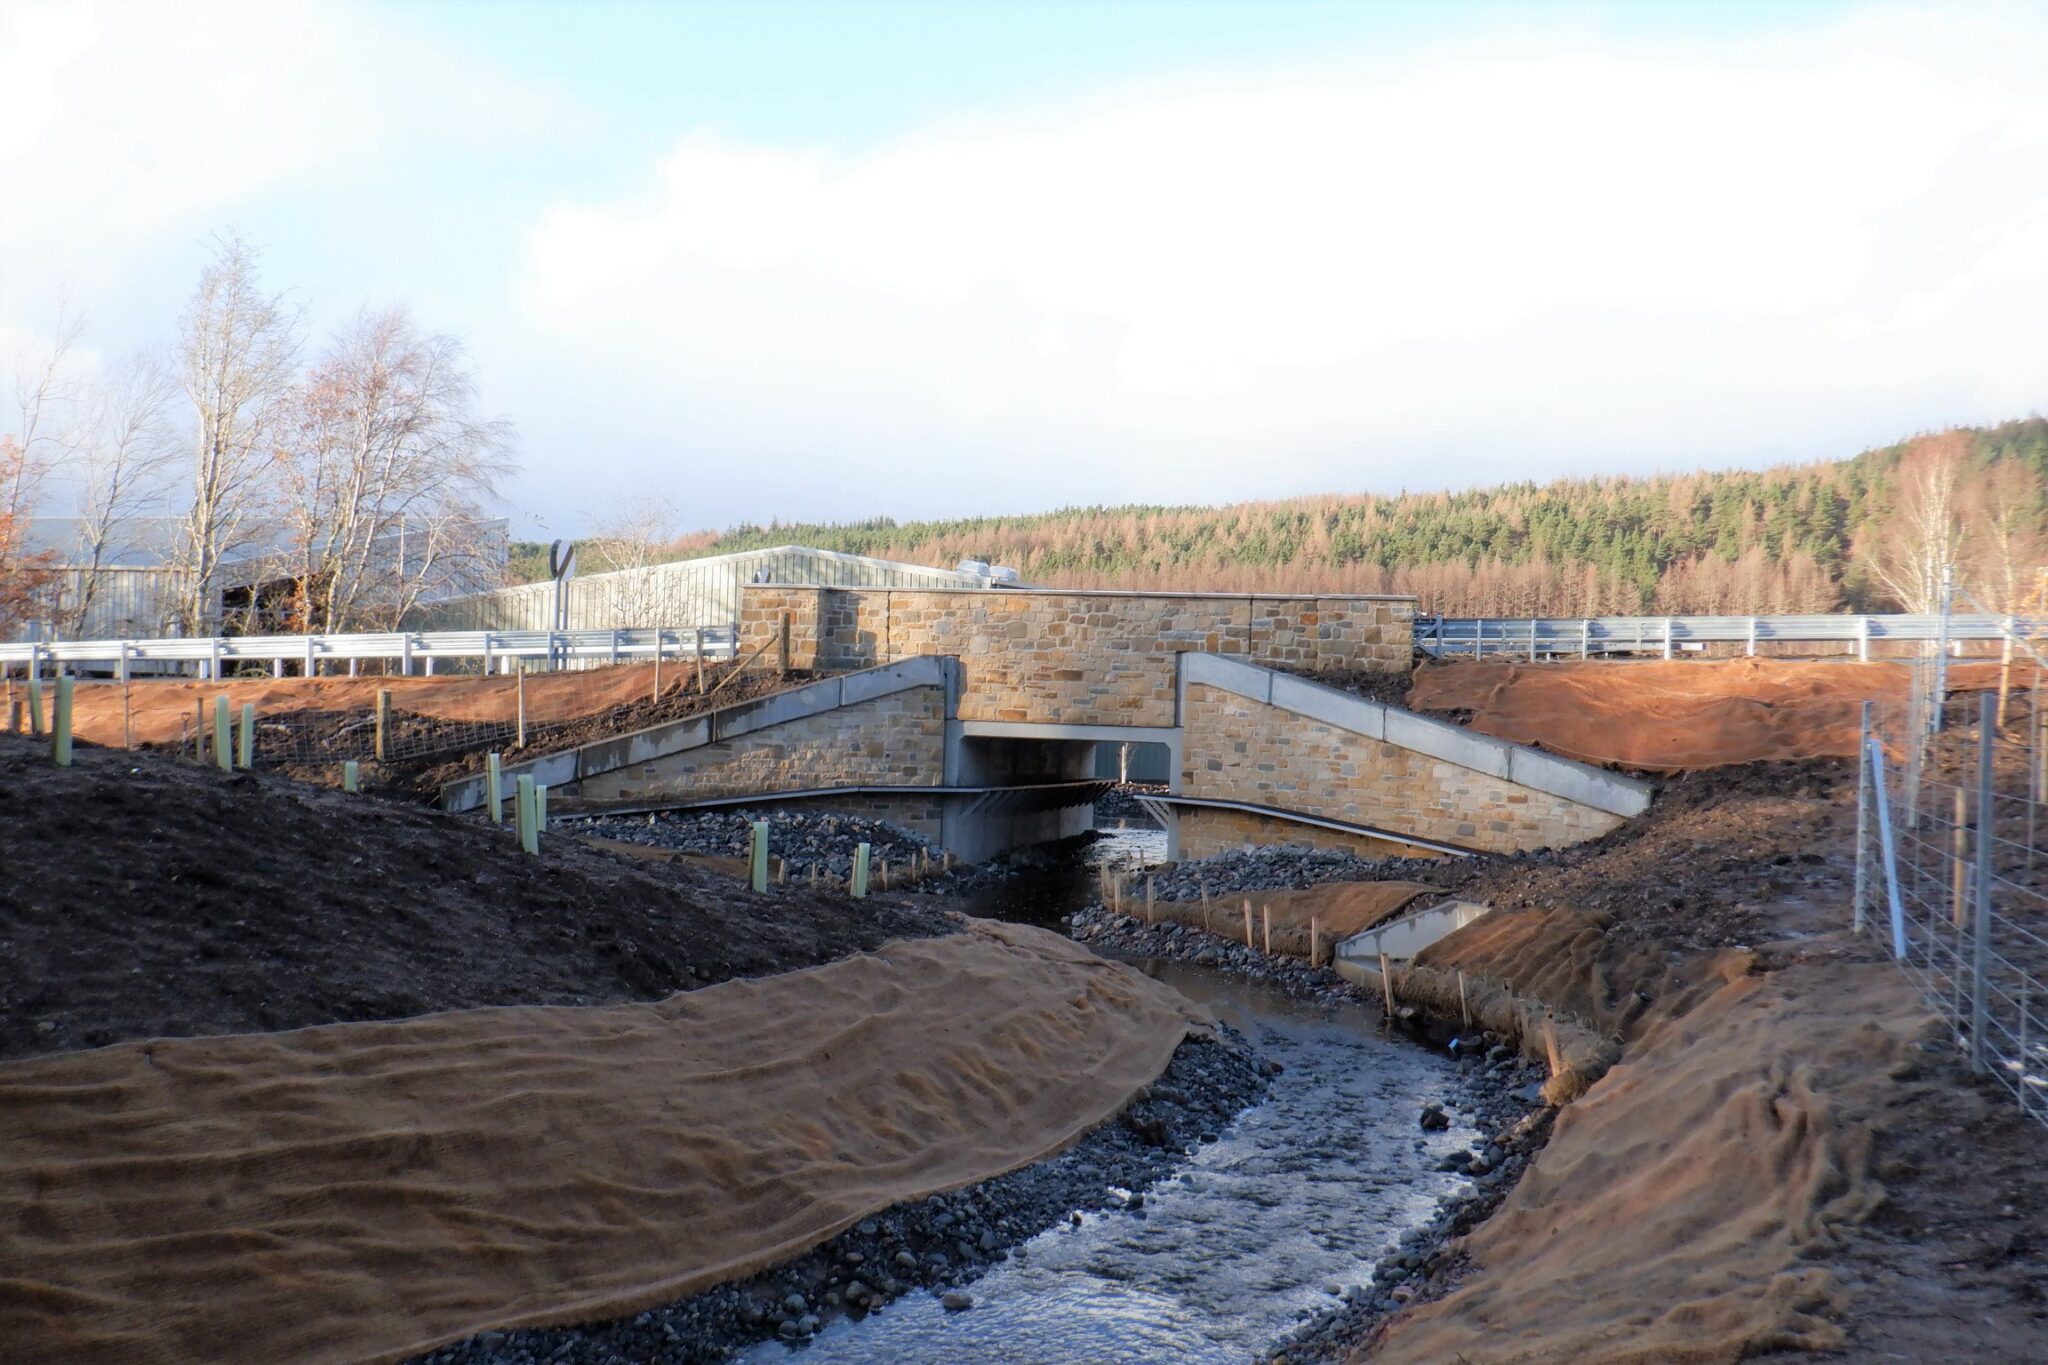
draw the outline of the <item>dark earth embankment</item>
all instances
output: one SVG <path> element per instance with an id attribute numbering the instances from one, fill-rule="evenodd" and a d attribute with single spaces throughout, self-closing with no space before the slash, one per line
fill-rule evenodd
<path id="1" fill-rule="evenodd" d="M 0 1042 L 0 1057 L 18 1057 L 147 1037 L 264 1031 L 497 1004 L 610 1004 L 824 963 L 898 938 L 950 933 L 954 921 L 926 900 L 869 899 L 857 912 L 842 896 L 790 885 L 757 897 L 727 875 L 681 862 L 664 866 L 625 860 L 551 832 L 540 860 L 520 856 L 510 832 L 376 797 L 342 795 L 264 773 L 232 775 L 155 755 L 80 746 L 73 769 L 52 767 L 44 743 L 0 735 Z"/>

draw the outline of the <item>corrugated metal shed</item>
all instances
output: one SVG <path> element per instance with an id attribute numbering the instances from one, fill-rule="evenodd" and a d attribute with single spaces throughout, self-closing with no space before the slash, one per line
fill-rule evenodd
<path id="1" fill-rule="evenodd" d="M 835 586 L 984 588 L 990 580 L 974 574 L 792 545 L 595 574 L 572 579 L 567 586 L 567 630 L 645 627 L 729 627 L 737 624 L 743 584 L 765 582 Z M 544 630 L 554 628 L 555 584 L 545 581 L 441 601 L 416 613 L 412 624 L 423 630 Z"/>

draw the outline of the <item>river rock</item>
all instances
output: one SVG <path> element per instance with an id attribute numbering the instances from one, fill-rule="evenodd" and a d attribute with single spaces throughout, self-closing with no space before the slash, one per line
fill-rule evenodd
<path id="1" fill-rule="evenodd" d="M 973 1296 L 964 1290 L 949 1290 L 941 1296 L 942 1307 L 949 1312 L 961 1312 L 973 1307 Z"/>

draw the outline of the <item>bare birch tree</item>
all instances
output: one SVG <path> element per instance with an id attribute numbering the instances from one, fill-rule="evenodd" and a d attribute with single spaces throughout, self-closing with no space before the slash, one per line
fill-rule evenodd
<path id="1" fill-rule="evenodd" d="M 650 497 L 625 503 L 599 525 L 596 534 L 581 543 L 588 559 L 600 562 L 606 571 L 620 571 L 604 579 L 606 625 L 613 628 L 640 628 L 670 624 L 677 620 L 696 619 L 687 613 L 667 609 L 665 585 L 656 567 L 674 557 L 678 510 L 666 498 Z"/>
<path id="2" fill-rule="evenodd" d="M 1941 610 L 1944 573 L 1957 564 L 1964 544 L 1959 484 L 1970 455 L 1970 439 L 1965 432 L 1947 432 L 1915 439 L 1903 455 L 1897 471 L 1897 490 L 1892 510 L 1879 529 L 1880 542 L 1870 560 L 1873 574 L 1907 613 L 1928 614 Z"/>
<path id="3" fill-rule="evenodd" d="M 476 586 L 493 564 L 486 510 L 501 479 L 513 470 L 509 423 L 475 415 L 476 389 L 459 339 L 420 331 L 403 307 L 361 312 L 333 340 L 294 395 L 293 420 L 279 447 L 277 470 L 289 541 L 298 620 L 304 629 L 393 628 L 425 595 Z"/>
<path id="4" fill-rule="evenodd" d="M 158 354 L 136 353 L 87 387 L 81 407 L 81 433 L 76 454 L 78 526 L 73 557 L 77 580 L 66 604 L 65 623 L 69 632 L 80 635 L 103 589 L 108 562 L 130 548 L 131 528 L 144 507 L 165 495 L 178 454 L 169 408 L 179 385 L 168 364 Z"/>
<path id="5" fill-rule="evenodd" d="M 2048 565 L 2048 528 L 2044 528 L 2043 490 L 2040 479 L 2019 459 L 2006 459 L 1994 466 L 1982 480 L 1974 482 L 1966 499 L 1970 536 L 1970 588 L 1984 608 L 1997 613 L 2018 614 L 2028 610 L 2035 596 L 2042 568 Z"/>
<path id="6" fill-rule="evenodd" d="M 282 399 L 290 392 L 300 349 L 300 316 L 284 296 L 264 293 L 258 277 L 258 252 L 236 234 L 216 238 L 214 256 L 203 272 L 181 320 L 178 354 L 180 377 L 196 415 L 192 500 L 185 519 L 181 568 L 188 580 L 181 614 L 188 629 L 199 631 L 207 627 L 224 557 L 238 547 L 260 513 L 258 504 Z"/>
<path id="7" fill-rule="evenodd" d="M 13 430 L 0 433 L 0 629 L 46 615 L 50 602 L 55 556 L 47 549 L 34 549 L 28 533 L 31 519 L 42 497 L 45 479 L 71 452 L 55 423 L 68 394 L 66 374 L 68 356 L 82 333 L 82 321 L 67 311 L 60 312 L 52 341 L 44 348 L 17 354 L 13 376 Z"/>

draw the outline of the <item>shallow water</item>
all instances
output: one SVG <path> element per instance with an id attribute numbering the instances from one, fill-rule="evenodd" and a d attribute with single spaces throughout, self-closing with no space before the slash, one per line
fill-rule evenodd
<path id="1" fill-rule="evenodd" d="M 972 1310 L 948 1314 L 931 1294 L 910 1295 L 862 1321 L 837 1321 L 800 1351 L 768 1342 L 742 1358 L 752 1362 L 980 1361 L 1048 1365 L 1053 1362 L 1173 1361 L 1178 1365 L 1246 1361 L 1310 1312 L 1332 1303 L 1329 1287 L 1367 1283 L 1375 1261 L 1465 1179 L 1435 1170 L 1437 1158 L 1477 1137 L 1454 1113 L 1450 1131 L 1424 1135 L 1416 1122 L 1422 1104 L 1453 1099 L 1449 1060 L 1381 1032 L 1374 1012 L 1349 1004 L 1329 1008 L 1296 1002 L 1277 989 L 1174 962 L 1138 964 L 1205 1005 L 1285 1067 L 1268 1096 L 1189 1160 L 1181 1175 L 1148 1191 L 1141 1209 L 1096 1214 L 1042 1234 L 970 1286 Z M 1077 858 L 1083 897 L 1100 860 L 1146 856 L 1141 840 L 1099 840 Z M 1046 906 L 1034 897 L 1022 917 L 1044 919 Z"/>

